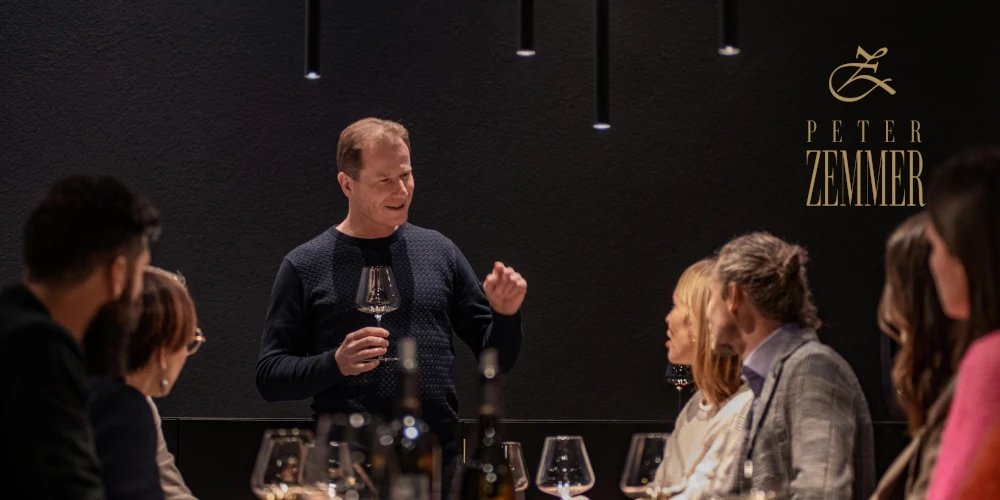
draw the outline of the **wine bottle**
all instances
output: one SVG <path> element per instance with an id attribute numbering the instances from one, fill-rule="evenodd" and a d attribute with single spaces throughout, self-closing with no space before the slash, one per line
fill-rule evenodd
<path id="1" fill-rule="evenodd" d="M 390 422 L 375 416 L 372 422 L 372 430 L 370 438 L 370 472 L 373 494 L 371 495 L 373 500 L 392 500 L 391 491 L 391 480 L 397 467 L 396 457 L 392 448 L 393 434 L 390 428 Z"/>
<path id="2" fill-rule="evenodd" d="M 421 416 L 421 407 L 419 393 L 419 375 L 416 344 L 412 338 L 404 338 L 399 341 L 398 383 L 399 390 L 394 417 L 390 423 L 389 428 L 392 443 L 391 448 L 395 464 L 390 470 L 390 500 L 441 500 L 441 484 L 442 462 L 440 446 L 437 439 Z"/>
<path id="3" fill-rule="evenodd" d="M 462 479 L 461 500 L 515 500 L 515 482 L 503 448 L 501 421 L 501 390 L 499 382 L 498 352 L 491 348 L 483 352 L 480 357 L 480 388 L 481 392 L 476 433 L 476 440 L 473 444 L 473 452 L 466 461 Z"/>

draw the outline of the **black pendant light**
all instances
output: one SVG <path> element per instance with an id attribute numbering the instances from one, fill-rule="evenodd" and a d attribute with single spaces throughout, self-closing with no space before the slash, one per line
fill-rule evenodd
<path id="1" fill-rule="evenodd" d="M 596 5 L 595 26 L 595 43 L 596 117 L 593 127 L 598 130 L 606 130 L 610 128 L 610 86 L 609 63 L 609 0 L 595 0 Z"/>
<path id="2" fill-rule="evenodd" d="M 520 0 L 520 26 L 519 24 L 520 33 L 517 54 L 522 57 L 530 57 L 535 55 L 534 40 L 534 0 Z"/>
<path id="3" fill-rule="evenodd" d="M 721 0 L 720 19 L 720 43 L 718 51 L 720 55 L 731 56 L 738 55 L 740 51 L 738 44 L 737 29 L 738 25 L 737 6 L 737 0 Z"/>
<path id="4" fill-rule="evenodd" d="M 320 59 L 321 7 L 321 0 L 306 0 L 305 48 L 305 78 L 314 80 L 320 78 Z"/>

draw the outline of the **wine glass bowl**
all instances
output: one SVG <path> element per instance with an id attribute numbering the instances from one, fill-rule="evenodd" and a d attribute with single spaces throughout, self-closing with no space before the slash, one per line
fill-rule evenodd
<path id="1" fill-rule="evenodd" d="M 515 491 L 526 491 L 529 486 L 529 482 L 525 465 L 522 448 L 520 442 L 505 441 L 503 445 L 504 454 L 509 464 L 514 481 L 515 487 Z"/>
<path id="2" fill-rule="evenodd" d="M 381 320 L 384 314 L 397 310 L 400 305 L 400 297 L 391 267 L 385 266 L 365 266 L 362 271 L 356 294 L 356 306 L 358 310 L 364 313 L 373 315 L 376 321 L 376 325 L 381 328 Z M 397 361 L 399 359 L 380 356 L 377 361 Z"/>
<path id="3" fill-rule="evenodd" d="M 554 496 L 566 498 L 582 494 L 593 487 L 595 480 L 585 445 L 581 436 L 551 436 L 546 438 L 536 477 L 536 485 L 540 491 Z"/>
<path id="4" fill-rule="evenodd" d="M 665 381 L 675 387 L 679 393 L 685 387 L 693 382 L 693 377 L 691 367 L 686 365 L 680 365 L 671 363 L 665 375 Z"/>
<path id="5" fill-rule="evenodd" d="M 313 439 L 312 431 L 300 429 L 277 429 L 265 431 L 251 478 L 251 489 L 256 496 L 263 500 L 279 500 L 313 492 L 315 488 L 303 476 L 310 444 Z"/>
<path id="6" fill-rule="evenodd" d="M 666 446 L 670 433 L 637 433 L 632 436 L 630 448 L 622 474 L 620 482 L 620 489 L 628 498 L 657 498 L 664 486 L 661 481 L 659 472 L 667 460 L 666 451 Z"/>
<path id="7" fill-rule="evenodd" d="M 678 403 L 678 415 L 683 407 L 682 394 L 683 388 L 694 382 L 692 371 L 690 366 L 670 363 L 664 376 L 665 381 L 675 387 L 677 391 Z"/>

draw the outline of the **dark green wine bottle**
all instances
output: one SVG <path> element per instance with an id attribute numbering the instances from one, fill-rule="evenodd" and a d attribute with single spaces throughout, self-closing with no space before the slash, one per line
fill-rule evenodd
<path id="1" fill-rule="evenodd" d="M 496 349 L 488 349 L 480 355 L 480 401 L 476 434 L 472 454 L 468 456 L 464 467 L 461 488 L 461 500 L 515 500 L 515 485 L 510 466 L 503 449 L 501 411 L 502 404 L 499 377 L 498 355 Z"/>
<path id="2" fill-rule="evenodd" d="M 394 417 L 389 425 L 392 441 L 391 446 L 396 465 L 395 470 L 390 470 L 391 498 L 403 497 L 407 500 L 441 500 L 441 482 L 442 462 L 440 446 L 437 439 L 421 416 L 421 407 L 418 382 L 417 348 L 414 339 L 404 338 L 399 341 L 399 355 L 398 378 L 400 391 L 398 395 Z"/>

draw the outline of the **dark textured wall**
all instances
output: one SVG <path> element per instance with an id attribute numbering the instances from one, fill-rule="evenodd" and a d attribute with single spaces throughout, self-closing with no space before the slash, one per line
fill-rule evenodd
<path id="1" fill-rule="evenodd" d="M 151 196 L 166 215 L 166 231 L 154 254 L 155 263 L 188 276 L 209 343 L 189 362 L 174 393 L 160 404 L 164 417 L 307 417 L 307 403 L 266 404 L 255 391 L 254 366 L 271 280 L 284 253 L 343 218 L 347 206 L 335 183 L 334 156 L 337 133 L 350 122 L 370 114 L 400 120 L 411 129 L 417 190 L 411 222 L 440 230 L 455 240 L 483 275 L 496 258 L 515 266 L 531 283 L 524 311 L 526 338 L 518 365 L 507 381 L 507 411 L 510 418 L 607 419 L 669 419 L 677 402 L 661 378 L 665 365 L 663 316 L 669 307 L 673 285 L 683 268 L 740 232 L 763 228 L 808 247 L 812 255 L 811 280 L 826 327 L 822 335 L 858 372 L 877 419 L 886 418 L 879 368 L 879 334 L 873 319 L 881 285 L 881 254 L 886 233 L 914 207 L 805 207 L 812 172 L 805 150 L 831 148 L 830 119 L 844 119 L 842 149 L 918 149 L 925 160 L 924 180 L 934 165 L 965 144 L 997 140 L 996 39 L 988 3 L 836 2 L 742 2 L 739 58 L 716 56 L 717 10 L 714 2 L 611 2 L 612 130 L 593 131 L 592 2 L 537 1 L 537 57 L 526 61 L 515 57 L 516 2 L 398 1 L 326 2 L 322 80 L 302 79 L 303 3 L 250 1 L 168 2 L 5 2 L 0 8 L 0 202 L 0 275 L 16 278 L 20 268 L 20 231 L 27 212 L 47 184 L 60 175 L 82 170 L 113 173 Z M 853 61 L 859 43 L 869 52 L 888 46 L 877 76 L 892 79 L 896 96 L 877 90 L 859 103 L 843 103 L 830 96 L 827 78 L 836 66 Z M 464 416 L 472 414 L 473 365 L 468 349 L 459 344 L 458 376 Z M 897 146 L 876 138 L 885 119 L 897 120 Z M 909 145 L 906 123 L 921 120 L 922 143 Z M 861 144 L 855 120 L 871 119 L 869 143 Z M 805 142 L 808 119 L 819 121 L 813 146 Z"/>

